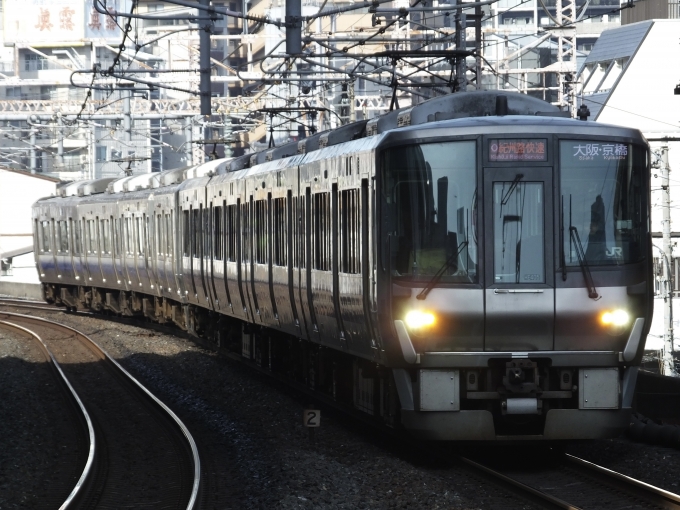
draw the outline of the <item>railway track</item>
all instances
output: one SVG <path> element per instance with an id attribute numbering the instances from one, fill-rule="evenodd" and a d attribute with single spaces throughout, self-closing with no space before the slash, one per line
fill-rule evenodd
<path id="1" fill-rule="evenodd" d="M 562 454 L 554 454 L 541 451 L 535 453 L 530 451 L 531 445 L 523 447 L 516 447 L 506 452 L 515 452 L 515 459 L 504 458 L 501 462 L 496 458 L 490 461 L 463 457 L 458 457 L 461 462 L 502 483 L 526 494 L 530 500 L 538 503 L 541 507 L 567 510 L 604 509 L 622 508 L 629 509 L 680 509 L 680 496 L 665 490 L 566 453 Z"/>
<path id="2" fill-rule="evenodd" d="M 515 461 L 506 462 L 490 461 L 482 456 L 462 455 L 457 449 L 449 449 L 444 453 L 437 451 L 431 454 L 447 460 L 447 465 L 461 467 L 470 474 L 498 487 L 517 499 L 527 501 L 530 505 L 540 508 L 562 509 L 647 508 L 680 509 L 680 496 L 568 454 L 546 454 L 546 450 L 529 446 L 508 448 L 509 456 L 515 455 Z M 346 409 L 337 407 L 331 399 L 324 399 L 301 383 L 294 383 L 290 386 L 326 407 L 334 407 L 344 413 Z M 361 413 L 351 413 L 351 418 L 359 420 L 366 425 L 371 425 L 371 420 Z M 39 303 L 17 302 L 25 306 L 42 308 Z M 248 364 L 259 371 L 269 373 L 267 369 Z M 16 302 L 1 300 L 0 304 L 10 304 L 14 307 Z M 231 358 L 238 360 L 238 355 L 226 354 Z M 137 324 L 141 327 L 148 327 L 148 324 Z"/>
<path id="3" fill-rule="evenodd" d="M 85 469 L 76 486 L 60 508 L 71 508 L 77 503 L 78 508 L 118 509 L 124 507 L 144 508 L 193 509 L 198 507 L 201 468 L 197 447 L 190 433 L 176 415 L 145 388 L 90 338 L 74 329 L 56 322 L 30 316 L 0 311 L 0 325 L 28 334 L 41 341 L 61 368 L 70 386 L 89 414 L 90 453 Z"/>

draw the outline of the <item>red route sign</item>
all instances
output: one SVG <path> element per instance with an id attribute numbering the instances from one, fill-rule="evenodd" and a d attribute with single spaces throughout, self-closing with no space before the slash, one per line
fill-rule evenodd
<path id="1" fill-rule="evenodd" d="M 488 148 L 489 161 L 547 161 L 547 139 L 490 139 Z"/>

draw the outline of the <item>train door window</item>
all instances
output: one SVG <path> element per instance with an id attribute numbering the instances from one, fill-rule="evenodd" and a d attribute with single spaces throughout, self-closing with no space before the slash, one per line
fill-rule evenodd
<path id="1" fill-rule="evenodd" d="M 141 218 L 135 217 L 133 220 L 133 241 L 134 251 L 133 253 L 137 254 L 137 255 L 141 253 L 140 241 L 141 233 Z"/>
<path id="2" fill-rule="evenodd" d="M 201 255 L 204 257 L 208 257 L 211 255 L 212 235 L 212 227 L 210 223 L 210 209 L 206 208 L 201 208 L 202 226 L 202 231 L 204 231 L 205 235 L 201 236 L 202 240 L 202 248 L 203 250 Z"/>
<path id="3" fill-rule="evenodd" d="M 293 262 L 294 266 L 301 269 L 305 268 L 305 234 L 306 230 L 305 223 L 305 201 L 304 197 L 295 197 L 293 200 L 293 233 Z"/>
<path id="4" fill-rule="evenodd" d="M 267 201 L 262 200 L 255 201 L 254 221 L 253 230 L 255 235 L 254 240 L 255 262 L 261 264 L 267 263 L 267 250 L 268 246 L 267 225 Z"/>
<path id="5" fill-rule="evenodd" d="M 81 250 L 80 243 L 80 234 L 78 226 L 78 220 L 74 221 L 70 217 L 69 222 L 69 227 L 72 237 L 72 255 L 80 255 Z"/>
<path id="6" fill-rule="evenodd" d="M 40 241 L 41 251 L 45 253 L 50 253 L 50 221 L 42 221 L 40 225 L 40 237 L 39 235 Z"/>
<path id="7" fill-rule="evenodd" d="M 217 260 L 222 260 L 223 256 L 223 235 L 222 218 L 223 210 L 222 206 L 218 206 L 213 208 L 213 235 L 214 257 Z"/>
<path id="8" fill-rule="evenodd" d="M 287 248 L 288 230 L 286 210 L 286 198 L 277 198 L 273 200 L 272 217 L 273 243 L 273 264 L 279 266 L 287 266 L 288 262 L 287 257 Z"/>
<path id="9" fill-rule="evenodd" d="M 238 237 L 237 224 L 237 220 L 238 210 L 237 205 L 230 205 L 226 207 L 226 218 L 225 231 L 227 239 L 226 240 L 226 257 L 228 261 L 233 262 L 237 261 L 237 241 Z"/>
<path id="10" fill-rule="evenodd" d="M 59 220 L 57 223 L 57 249 L 58 253 L 64 254 L 68 254 L 68 231 L 67 222 L 64 220 Z"/>
<path id="11" fill-rule="evenodd" d="M 166 253 L 168 257 L 172 257 L 174 251 L 172 247 L 173 245 L 173 234 L 171 217 L 170 213 L 165 215 L 166 225 Z"/>
<path id="12" fill-rule="evenodd" d="M 145 214 L 143 217 L 142 226 L 142 237 L 141 239 L 142 253 L 148 256 L 152 255 L 152 241 L 150 233 L 151 227 L 151 218 Z"/>
<path id="13" fill-rule="evenodd" d="M 125 253 L 130 256 L 131 252 L 131 245 L 132 247 L 131 238 L 131 234 L 130 229 L 131 227 L 130 222 L 130 218 L 126 217 L 123 222 L 123 229 L 124 227 L 123 237 Z"/>
<path id="14" fill-rule="evenodd" d="M 340 208 L 339 212 L 340 218 L 340 237 L 339 242 L 340 250 L 340 266 L 339 271 L 343 273 L 356 274 L 360 272 L 360 220 L 359 189 L 351 189 L 340 191 Z"/>
<path id="15" fill-rule="evenodd" d="M 192 238 L 191 255 L 194 257 L 199 257 L 201 227 L 200 222 L 200 211 L 197 209 L 192 209 Z"/>
<path id="16" fill-rule="evenodd" d="M 115 255 L 117 257 L 121 255 L 121 248 L 120 221 L 118 218 L 112 219 L 113 230 L 112 235 L 114 257 Z"/>
<path id="17" fill-rule="evenodd" d="M 97 241 L 97 236 L 95 220 L 87 220 L 88 230 L 87 234 L 88 238 L 88 253 L 93 254 L 97 253 L 96 245 Z"/>
<path id="18" fill-rule="evenodd" d="M 510 182 L 493 182 L 494 244 L 494 283 L 545 283 L 544 245 L 544 197 L 543 182 L 530 182 L 512 181 Z"/>
<path id="19" fill-rule="evenodd" d="M 104 218 L 101 222 L 101 240 L 102 244 L 101 249 L 103 254 L 110 254 L 111 252 L 110 226 L 109 220 Z"/>
<path id="20" fill-rule="evenodd" d="M 250 219 L 249 214 L 250 210 L 249 203 L 244 203 L 241 207 L 240 225 L 242 232 L 241 238 L 243 242 L 242 243 L 241 256 L 243 262 L 248 262 L 250 259 L 250 244 L 249 240 L 250 236 Z"/>
<path id="21" fill-rule="evenodd" d="M 162 253 L 162 232 L 161 228 L 162 224 L 162 218 L 161 214 L 156 214 L 158 215 L 154 215 L 154 225 L 153 248 L 153 253 L 154 257 L 155 257 Z"/>
<path id="22" fill-rule="evenodd" d="M 183 210 L 183 257 L 189 257 L 191 252 L 191 241 L 190 218 L 190 210 Z"/>
<path id="23" fill-rule="evenodd" d="M 331 269 L 331 214 L 330 193 L 325 192 L 313 194 L 313 222 L 314 236 L 313 269 L 328 271 Z"/>

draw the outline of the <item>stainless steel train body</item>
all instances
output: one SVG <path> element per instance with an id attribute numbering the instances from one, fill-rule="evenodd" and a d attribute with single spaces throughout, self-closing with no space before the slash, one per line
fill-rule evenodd
<path id="1" fill-rule="evenodd" d="M 488 103 L 490 95 L 459 94 L 457 115 L 428 114 L 432 122 L 418 121 L 417 107 L 353 127 L 350 135 L 320 134 L 296 145 L 185 170 L 107 183 L 80 183 L 64 189 L 67 196 L 40 200 L 34 207 L 36 260 L 47 299 L 71 307 L 86 307 L 171 322 L 223 344 L 237 338 L 243 354 L 269 366 L 300 367 L 306 382 L 341 399 L 344 386 L 354 406 L 392 424 L 399 423 L 421 437 L 435 440 L 566 439 L 606 437 L 619 433 L 628 423 L 636 377 L 652 315 L 652 289 L 648 146 L 639 131 L 550 116 L 525 115 L 537 111 L 555 115 L 549 105 L 515 96 L 500 102 L 502 115 L 482 116 L 477 105 L 471 113 L 460 105 Z M 284 350 L 296 341 L 295 356 Z"/>

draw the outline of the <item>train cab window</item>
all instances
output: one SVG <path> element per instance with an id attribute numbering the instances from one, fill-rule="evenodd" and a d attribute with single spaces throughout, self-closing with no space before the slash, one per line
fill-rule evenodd
<path id="1" fill-rule="evenodd" d="M 263 264 L 267 263 L 268 238 L 267 219 L 267 200 L 258 200 L 254 202 L 255 209 L 254 212 L 254 223 L 253 227 L 254 235 L 254 242 L 255 262 L 259 264 Z"/>
<path id="2" fill-rule="evenodd" d="M 391 259 L 390 266 L 394 277 L 405 279 L 423 277 L 428 278 L 441 273 L 440 282 L 473 283 L 478 281 L 477 240 L 476 227 L 477 221 L 476 147 L 475 141 L 460 141 L 423 144 L 390 148 L 383 152 L 381 160 L 384 217 L 390 222 L 385 225 L 385 236 L 389 236 L 390 255 Z"/>
<path id="3" fill-rule="evenodd" d="M 286 211 L 286 198 L 277 198 L 272 201 L 272 217 L 273 257 L 272 264 L 278 266 L 287 266 L 288 262 L 287 257 L 287 247 L 288 229 Z"/>
<path id="4" fill-rule="evenodd" d="M 560 255 L 566 266 L 579 266 L 579 251 L 583 254 L 584 262 L 591 266 L 604 265 L 616 265 L 638 262 L 644 258 L 643 240 L 645 212 L 643 177 L 646 170 L 646 150 L 630 144 L 597 140 L 562 140 L 560 144 L 560 172 L 562 249 Z"/>
<path id="5" fill-rule="evenodd" d="M 237 262 L 237 242 L 239 237 L 238 228 L 238 205 L 230 205 L 226 207 L 226 219 L 225 230 L 227 238 L 226 247 L 226 257 L 229 262 Z"/>
<path id="6" fill-rule="evenodd" d="M 331 208 L 330 193 L 325 192 L 313 194 L 313 230 L 314 239 L 313 262 L 313 269 L 327 271 L 331 271 L 331 242 L 332 238 L 331 227 Z"/>
<path id="7" fill-rule="evenodd" d="M 214 253 L 215 260 L 223 260 L 223 226 L 222 222 L 223 216 L 223 206 L 217 206 L 212 209 L 212 215 L 213 217 L 212 226 Z"/>
<path id="8" fill-rule="evenodd" d="M 361 229 L 360 220 L 359 189 L 340 190 L 339 211 L 339 241 L 340 263 L 339 271 L 343 273 L 356 274 L 360 273 L 360 239 Z"/>

